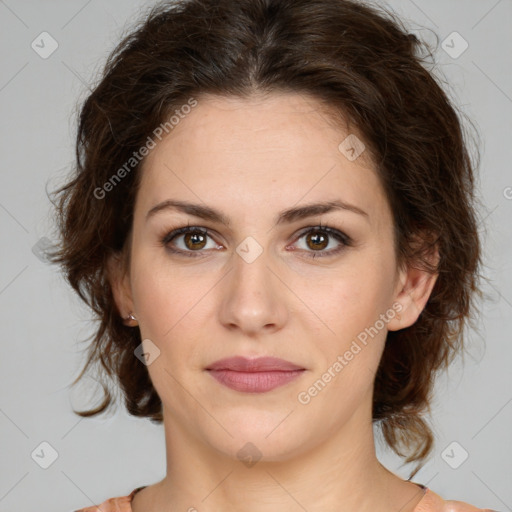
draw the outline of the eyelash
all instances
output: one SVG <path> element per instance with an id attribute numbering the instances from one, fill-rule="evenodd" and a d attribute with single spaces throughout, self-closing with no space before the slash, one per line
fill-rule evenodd
<path id="1" fill-rule="evenodd" d="M 322 232 L 342 243 L 338 248 L 327 251 L 305 251 L 308 253 L 313 253 L 306 256 L 311 258 L 334 256 L 353 244 L 352 239 L 344 233 L 336 229 L 318 224 L 320 225 L 307 227 L 307 230 L 301 233 L 296 240 L 300 239 L 311 232 Z M 196 253 L 205 252 L 201 250 L 193 251 L 170 248 L 169 244 L 172 240 L 180 235 L 188 233 L 198 233 L 204 235 L 211 236 L 208 230 L 201 227 L 188 225 L 188 226 L 175 229 L 168 232 L 160 238 L 160 242 L 166 249 L 172 253 L 182 255 L 188 257 L 202 257 Z"/>

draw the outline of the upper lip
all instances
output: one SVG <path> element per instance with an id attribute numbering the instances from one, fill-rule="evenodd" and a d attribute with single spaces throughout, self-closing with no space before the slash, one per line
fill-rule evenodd
<path id="1" fill-rule="evenodd" d="M 283 371 L 304 370 L 304 368 L 282 359 L 271 357 L 262 357 L 250 359 L 240 356 L 236 356 L 219 360 L 206 367 L 206 370 L 229 370 L 243 372 Z"/>

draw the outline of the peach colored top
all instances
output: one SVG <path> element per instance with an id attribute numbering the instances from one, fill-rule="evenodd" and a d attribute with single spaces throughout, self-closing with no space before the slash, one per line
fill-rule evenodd
<path id="1" fill-rule="evenodd" d="M 421 484 L 416 484 L 422 488 L 424 493 L 423 497 L 412 512 L 496 512 L 489 509 L 480 509 L 464 502 L 451 500 L 445 500 L 425 486 Z M 132 512 L 131 502 L 135 494 L 147 486 L 143 486 L 135 489 L 127 496 L 112 498 L 108 499 L 98 506 L 93 506 L 80 509 L 74 512 Z"/>

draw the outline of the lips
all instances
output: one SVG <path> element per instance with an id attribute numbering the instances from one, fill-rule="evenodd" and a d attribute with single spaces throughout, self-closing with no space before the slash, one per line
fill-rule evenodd
<path id="1" fill-rule="evenodd" d="M 258 393 L 267 392 L 284 385 L 301 376 L 306 370 L 302 367 L 281 359 L 270 357 L 262 357 L 254 359 L 249 359 L 239 356 L 218 360 L 206 368 L 209 374 L 221 384 L 233 390 L 249 393 Z"/>
<path id="2" fill-rule="evenodd" d="M 304 368 L 282 359 L 271 357 L 262 357 L 253 359 L 249 359 L 240 356 L 236 356 L 219 360 L 207 367 L 206 370 L 228 370 L 242 372 L 258 372 L 281 371 L 287 371 L 304 370 Z"/>

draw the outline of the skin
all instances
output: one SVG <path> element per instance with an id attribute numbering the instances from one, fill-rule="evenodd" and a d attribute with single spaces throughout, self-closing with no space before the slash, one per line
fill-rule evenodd
<path id="1" fill-rule="evenodd" d="M 386 470 L 376 458 L 371 417 L 373 383 L 388 331 L 412 326 L 423 309 L 437 277 L 413 268 L 398 269 L 393 246 L 392 213 L 367 151 L 351 162 L 337 147 L 351 131 L 331 122 L 314 98 L 289 92 L 244 99 L 202 96 L 195 107 L 146 157 L 135 205 L 130 266 L 125 274 L 114 257 L 109 265 L 114 296 L 121 315 L 135 314 L 143 341 L 148 338 L 161 352 L 147 368 L 163 404 L 168 471 L 163 480 L 137 493 L 132 504 L 133 512 L 198 511 L 254 512 L 281 511 L 412 511 L 423 495 L 417 486 Z M 216 360 L 233 355 L 279 357 L 306 368 L 299 378 L 268 393 L 250 394 L 229 389 L 214 380 L 204 368 Z M 306 406 L 296 398 L 326 372 L 364 329 L 371 326 L 394 305 L 402 308 Z M 278 213 L 288 208 L 339 199 L 365 210 L 367 216 L 342 209 L 279 225 L 273 222 Z M 149 209 L 168 198 L 214 207 L 230 219 L 228 226 L 168 208 L 146 219 Z M 196 254 L 196 258 L 173 254 L 160 242 L 165 233 L 188 224 L 207 229 L 211 236 L 186 242 L 186 235 L 180 235 L 167 245 Z M 319 248 L 306 232 L 322 223 L 347 235 L 354 241 L 336 254 L 326 255 L 343 243 L 324 233 Z M 254 238 L 264 251 L 249 264 L 235 250 L 248 237 Z M 237 452 L 249 442 L 256 446 L 262 457 L 251 468 L 238 459 Z"/>

